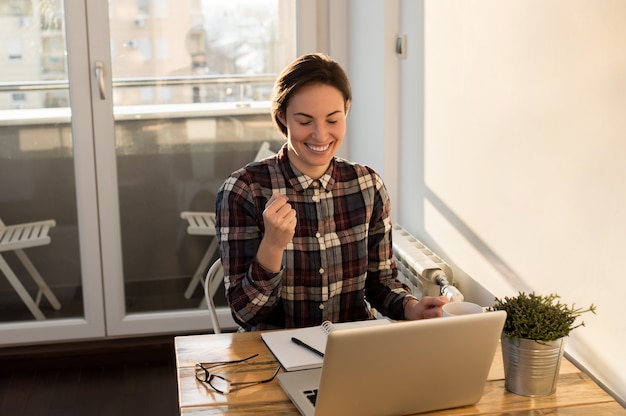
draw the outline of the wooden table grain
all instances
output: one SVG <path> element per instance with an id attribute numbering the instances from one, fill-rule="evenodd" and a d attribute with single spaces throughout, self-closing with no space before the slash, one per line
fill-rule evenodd
<path id="1" fill-rule="evenodd" d="M 180 413 L 184 416 L 229 415 L 295 415 L 299 414 L 276 380 L 268 383 L 234 391 L 227 395 L 217 393 L 195 379 L 194 367 L 197 362 L 209 363 L 243 358 L 253 354 L 260 354 L 248 362 L 224 368 L 224 375 L 239 380 L 258 380 L 270 375 L 279 364 L 262 340 L 259 332 L 182 336 L 175 337 L 175 349 Z M 560 415 L 588 415 L 592 416 L 615 415 L 626 415 L 626 410 L 590 378 L 565 358 L 562 363 L 556 393 L 547 397 L 531 398 L 509 393 L 504 387 L 504 372 L 500 348 L 498 346 L 481 401 L 474 405 L 425 413 L 421 415 Z"/>

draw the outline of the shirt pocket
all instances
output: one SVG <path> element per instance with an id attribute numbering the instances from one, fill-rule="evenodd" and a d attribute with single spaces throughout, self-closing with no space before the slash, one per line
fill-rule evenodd
<path id="1" fill-rule="evenodd" d="M 337 232 L 337 237 L 340 244 L 338 248 L 341 252 L 341 256 L 343 267 L 344 278 L 355 277 L 366 273 L 368 266 L 368 233 L 366 224 L 362 224 L 346 230 Z"/>

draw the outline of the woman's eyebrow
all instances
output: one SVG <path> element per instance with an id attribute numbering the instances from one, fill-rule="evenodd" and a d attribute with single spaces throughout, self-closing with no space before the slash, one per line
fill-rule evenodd
<path id="1" fill-rule="evenodd" d="M 313 116 L 306 113 L 300 112 L 296 112 L 298 113 L 294 113 L 294 116 L 301 116 L 309 118 L 314 118 Z M 326 115 L 326 117 L 330 117 L 338 113 L 339 113 L 343 112 L 340 110 L 336 110 Z"/>

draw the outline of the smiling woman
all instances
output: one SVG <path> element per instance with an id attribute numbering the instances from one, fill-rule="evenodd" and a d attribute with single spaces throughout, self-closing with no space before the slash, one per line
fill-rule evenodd
<path id="1" fill-rule="evenodd" d="M 352 94 L 346 73 L 335 61 L 323 54 L 306 54 L 289 64 L 275 82 L 272 104 L 272 114 L 276 125 L 288 141 L 276 155 L 246 166 L 232 173 L 217 193 L 216 228 L 225 278 L 227 298 L 236 321 L 246 330 L 266 329 L 320 325 L 324 321 L 338 322 L 373 319 L 374 315 L 369 305 L 393 319 L 418 319 L 441 316 L 441 306 L 447 302 L 446 297 L 425 297 L 418 301 L 407 286 L 398 281 L 396 263 L 392 260 L 391 237 L 390 200 L 381 177 L 372 168 L 335 157 L 346 132 L 345 118 L 350 107 Z"/>

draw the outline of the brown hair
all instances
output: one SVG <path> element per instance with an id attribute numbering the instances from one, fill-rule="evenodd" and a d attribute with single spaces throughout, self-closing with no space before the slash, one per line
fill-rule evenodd
<path id="1" fill-rule="evenodd" d="M 290 98 L 301 86 L 320 83 L 329 85 L 338 89 L 342 94 L 344 98 L 344 110 L 347 112 L 349 103 L 352 99 L 350 83 L 346 74 L 339 64 L 326 55 L 321 53 L 302 55 L 286 67 L 278 77 L 274 85 L 272 96 L 272 103 L 271 114 L 276 127 L 281 131 L 283 135 L 287 136 L 287 129 L 277 117 L 280 112 L 285 113 Z"/>

